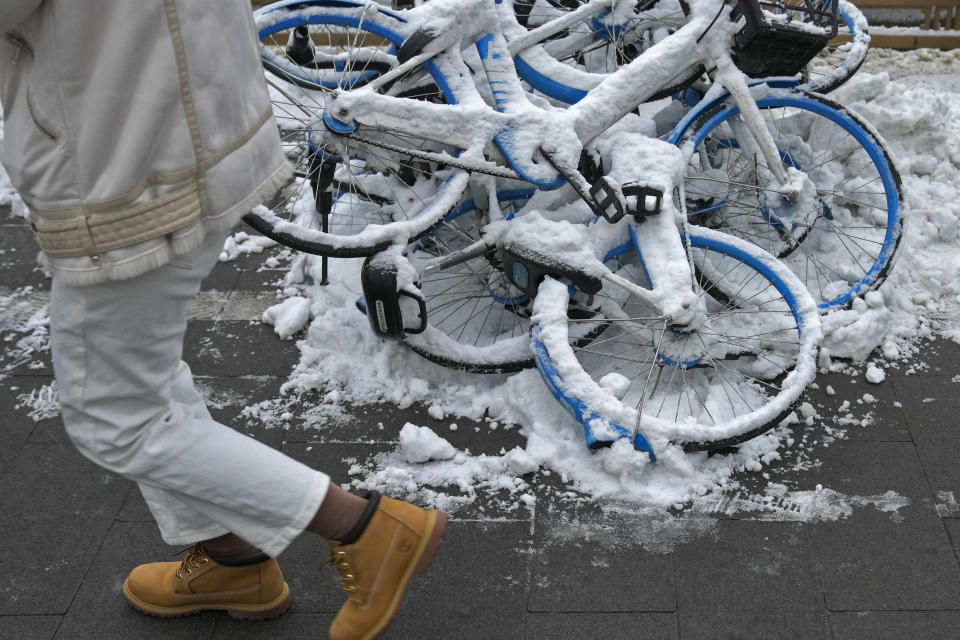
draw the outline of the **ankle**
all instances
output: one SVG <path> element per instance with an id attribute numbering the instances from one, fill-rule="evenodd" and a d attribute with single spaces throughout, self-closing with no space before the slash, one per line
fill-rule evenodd
<path id="1" fill-rule="evenodd" d="M 375 511 L 379 498 L 379 493 L 371 492 L 364 499 L 342 490 L 338 487 L 331 485 L 323 502 L 308 526 L 307 530 L 330 540 L 338 541 L 342 544 L 349 544 L 353 542 L 362 534 L 363 530 Z"/>
<path id="2" fill-rule="evenodd" d="M 226 566 L 242 566 L 261 563 L 270 558 L 259 549 L 234 534 L 230 533 L 198 543 L 210 557 L 219 564 Z"/>

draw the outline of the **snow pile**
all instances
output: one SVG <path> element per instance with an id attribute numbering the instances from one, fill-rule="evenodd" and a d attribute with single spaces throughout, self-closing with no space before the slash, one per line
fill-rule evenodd
<path id="1" fill-rule="evenodd" d="M 236 259 L 238 256 L 246 254 L 260 254 L 267 248 L 275 246 L 277 243 L 267 237 L 258 235 L 251 235 L 244 231 L 238 231 L 228 236 L 225 242 L 223 250 L 218 258 L 222 262 L 228 262 Z"/>
<path id="2" fill-rule="evenodd" d="M 624 444 L 592 453 L 584 447 L 582 430 L 554 399 L 535 370 L 488 376 L 462 373 L 430 363 L 396 343 L 378 341 L 368 330 L 366 319 L 352 307 L 361 294 L 358 260 L 330 261 L 330 286 L 317 287 L 319 261 L 297 258 L 285 285 L 312 299 L 315 314 L 300 345 L 302 357 L 290 380 L 292 388 L 322 390 L 329 405 L 386 401 L 405 406 L 418 402 L 427 404 L 433 417 L 453 415 L 519 425 L 526 442 L 524 448 L 494 456 L 458 451 L 442 460 L 411 463 L 405 445 L 352 468 L 354 487 L 380 488 L 446 508 L 474 500 L 478 491 L 497 492 L 506 489 L 509 503 L 528 493 L 524 472 L 558 473 L 566 484 L 588 496 L 621 499 L 664 508 L 697 500 L 712 500 L 740 489 L 732 474 L 745 470 L 761 472 L 785 450 L 803 443 L 795 468 L 809 468 L 815 443 L 826 444 L 844 435 L 845 422 L 824 430 L 813 407 L 771 432 L 742 445 L 736 452 L 711 456 L 667 447 L 654 463 Z M 942 323 L 957 305 L 960 277 L 960 151 L 960 99 L 960 76 L 894 79 L 888 76 L 860 73 L 845 87 L 838 100 L 849 103 L 879 130 L 889 144 L 903 180 L 908 212 L 899 258 L 882 290 L 855 302 L 852 309 L 829 314 L 824 319 L 827 340 L 820 366 L 843 370 L 852 358 L 862 361 L 879 351 L 885 361 L 872 364 L 866 377 L 872 383 L 882 382 L 885 368 L 914 353 L 913 341 L 950 328 Z M 850 425 L 870 425 L 872 414 L 857 416 L 849 409 L 843 413 Z M 821 432 L 811 439 L 799 432 L 805 428 Z M 810 503 L 823 502 L 829 494 L 809 497 Z"/>
<path id="3" fill-rule="evenodd" d="M 307 324 L 310 318 L 310 310 L 311 304 L 310 300 L 301 296 L 293 296 L 276 305 L 271 306 L 263 312 L 262 322 L 272 325 L 278 336 L 282 339 L 288 339 L 303 329 Z"/>
<path id="4" fill-rule="evenodd" d="M 45 296 L 34 291 L 33 286 L 25 286 L 7 295 L 0 295 L 0 308 L 3 312 L 0 316 L 0 332 L 3 342 L 3 357 L 0 361 L 0 380 L 7 373 L 25 364 L 30 369 L 39 369 L 45 366 L 39 356 L 49 350 L 48 317 L 48 307 Z"/>
<path id="5" fill-rule="evenodd" d="M 449 442 L 436 434 L 428 427 L 415 425 L 407 422 L 400 431 L 399 436 L 400 447 L 408 463 L 420 463 L 432 460 L 446 460 L 454 457 L 456 450 Z"/>
<path id="6" fill-rule="evenodd" d="M 59 397 L 55 382 L 48 385 L 44 384 L 39 388 L 28 393 L 18 394 L 15 409 L 29 408 L 27 415 L 36 422 L 46 419 L 59 416 L 61 410 Z"/>

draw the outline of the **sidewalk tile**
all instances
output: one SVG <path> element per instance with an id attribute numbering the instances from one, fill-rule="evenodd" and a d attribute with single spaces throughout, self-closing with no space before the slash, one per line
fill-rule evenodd
<path id="1" fill-rule="evenodd" d="M 29 226 L 24 223 L 12 225 L 3 224 L 0 233 L 0 270 L 3 275 L 3 285 L 21 287 L 30 285 L 42 290 L 50 290 L 50 281 L 38 264 L 36 259 L 39 252 L 39 247 Z M 9 219 L 0 211 L 0 222 Z"/>
<path id="2" fill-rule="evenodd" d="M 397 617 L 386 638 L 412 640 L 461 640 L 465 638 L 508 640 L 521 640 L 523 636 L 524 600 L 526 589 L 530 542 L 529 523 L 493 522 L 450 522 L 442 545 L 428 572 L 412 580 Z"/>
<path id="3" fill-rule="evenodd" d="M 529 556 L 529 524 L 504 522 L 468 522 L 450 521 L 444 541 L 428 572 L 412 580 L 400 608 L 400 612 L 387 638 L 463 638 L 463 629 L 470 629 L 474 638 L 521 638 L 524 594 L 526 582 L 526 566 Z M 327 544 L 322 540 L 306 534 L 299 537 L 278 559 L 294 598 L 294 612 L 298 614 L 328 614 L 330 621 L 346 599 L 333 568 L 325 564 Z M 326 637 L 324 628 L 314 637 Z"/>
<path id="4" fill-rule="evenodd" d="M 133 638 L 162 638 L 166 640 L 194 640 L 211 638 L 217 620 L 227 614 L 219 612 L 206 612 L 183 618 L 161 619 L 140 613 L 129 606 L 122 595 L 122 584 L 131 570 L 139 564 L 160 561 L 179 561 L 174 549 L 163 543 L 156 526 L 150 523 L 127 523 L 117 522 L 103 540 L 103 544 L 67 613 L 56 635 L 56 640 L 124 639 Z"/>
<path id="5" fill-rule="evenodd" d="M 751 616 L 759 622 L 773 623 L 782 615 L 823 612 L 823 598 L 817 574 L 811 566 L 811 552 L 805 525 L 801 523 L 724 520 L 718 522 L 715 535 L 708 535 L 677 547 L 674 554 L 678 608 L 682 621 L 709 619 L 723 627 L 725 622 L 739 621 L 741 617 L 728 615 L 734 612 L 754 612 Z"/>
<path id="6" fill-rule="evenodd" d="M 905 516 L 933 515 L 931 502 L 933 497 L 914 445 L 909 442 L 868 442 L 837 440 L 828 447 L 819 447 L 813 454 L 820 464 L 817 468 L 797 475 L 798 489 L 811 491 L 818 485 L 847 496 L 881 496 L 890 490 L 912 502 L 898 512 Z"/>
<path id="7" fill-rule="evenodd" d="M 960 499 L 960 467 L 957 463 L 957 453 L 960 449 L 960 384 L 953 382 L 948 378 L 908 377 L 896 379 L 894 383 L 916 445 L 918 454 L 933 491 L 937 494 L 951 493 Z"/>
<path id="8" fill-rule="evenodd" d="M 334 617 L 332 613 L 319 614 L 301 613 L 297 601 L 287 614 L 273 620 L 254 622 L 233 619 L 229 617 L 221 617 L 212 640 L 262 640 L 267 637 L 280 638 L 287 640 L 321 640 L 327 637 L 327 631 Z M 392 638 L 393 634 L 386 634 L 385 640 Z"/>
<path id="9" fill-rule="evenodd" d="M 669 554 L 650 552 L 629 537 L 619 539 L 618 532 L 660 526 L 642 514 L 604 514 L 594 505 L 579 507 L 568 506 L 564 512 L 554 513 L 538 505 L 535 534 L 535 551 L 531 563 L 530 592 L 527 605 L 530 612 L 673 612 L 676 608 L 673 561 Z"/>
<path id="10" fill-rule="evenodd" d="M 245 260 L 243 266 L 238 265 L 242 270 L 234 288 L 239 291 L 273 291 L 280 288 L 287 272 L 287 269 L 276 269 L 262 268 L 263 260 L 267 258 L 267 253 L 256 257 L 259 262 L 253 263 L 252 258 Z"/>
<path id="11" fill-rule="evenodd" d="M 24 379 L 19 377 L 8 377 L 0 381 L 0 416 L 2 416 L 0 432 L 0 440 L 4 444 L 0 449 L 0 478 L 5 473 L 9 465 L 13 463 L 21 447 L 28 439 L 37 427 L 37 423 L 27 414 L 28 408 L 14 409 L 19 403 L 18 396 L 33 389 L 33 379 L 26 385 Z"/>
<path id="12" fill-rule="evenodd" d="M 785 610 L 781 608 L 767 609 L 758 608 L 752 610 L 748 607 L 738 612 L 716 612 L 712 614 L 680 614 L 680 640 L 830 640 L 831 634 L 826 611 L 807 611 Z"/>
<path id="13" fill-rule="evenodd" d="M 155 524 L 155 520 L 151 514 L 144 500 L 139 487 L 133 486 L 130 491 L 119 512 L 116 518 L 117 522 L 146 522 Z"/>
<path id="14" fill-rule="evenodd" d="M 939 519 L 935 517 L 908 517 L 900 522 L 890 515 L 870 510 L 856 513 L 847 520 L 822 523 L 811 529 L 814 560 L 820 574 L 829 610 L 866 610 L 953 609 L 960 603 L 960 570 L 949 539 Z"/>
<path id="15" fill-rule="evenodd" d="M 204 398 L 213 419 L 234 429 L 278 449 L 287 438 L 287 430 L 281 427 L 266 424 L 262 419 L 243 414 L 246 410 L 262 402 L 268 402 L 280 398 L 280 388 L 285 380 L 281 377 L 273 375 L 259 375 L 246 377 L 212 376 L 194 376 L 195 385 Z"/>
<path id="16" fill-rule="evenodd" d="M 299 353 L 293 340 L 280 340 L 270 327 L 257 322 L 196 320 L 189 323 L 186 334 L 184 359 L 190 366 L 194 376 L 215 376 L 278 375 L 286 378 L 299 360 Z"/>
<path id="17" fill-rule="evenodd" d="M 834 640 L 902 640 L 906 639 L 927 640 L 956 640 L 960 635 L 960 611 L 859 611 L 855 612 L 836 612 L 829 614 Z"/>
<path id="18" fill-rule="evenodd" d="M 506 451 L 526 444 L 526 439 L 515 426 L 498 424 L 495 428 L 486 420 L 477 421 L 457 416 L 446 416 L 439 420 L 430 415 L 428 407 L 422 404 L 415 404 L 401 409 L 396 404 L 386 403 L 346 406 L 344 412 L 326 416 L 311 407 L 309 397 L 305 396 L 293 411 L 299 420 L 291 421 L 291 427 L 286 435 L 287 442 L 397 442 L 400 430 L 407 422 L 428 427 L 459 450 L 469 450 L 472 455 L 500 455 L 501 448 Z M 450 430 L 454 423 L 457 429 Z"/>
<path id="19" fill-rule="evenodd" d="M 920 342 L 918 353 L 905 363 L 901 363 L 900 370 L 889 369 L 887 373 L 899 379 L 905 377 L 943 377 L 950 378 L 960 372 L 960 344 L 945 338 Z M 914 373 L 910 375 L 906 373 L 914 368 Z"/>
<path id="20" fill-rule="evenodd" d="M 593 639 L 614 640 L 674 640 L 678 639 L 676 613 L 583 613 L 531 613 L 526 616 L 525 632 L 525 640 L 576 640 Z"/>
<path id="21" fill-rule="evenodd" d="M 951 543 L 959 563 L 960 561 L 960 519 L 956 518 L 945 518 L 943 521 L 950 537 Z M 960 603 L 958 603 L 958 608 L 960 608 Z"/>
<path id="22" fill-rule="evenodd" d="M 0 638 L 14 640 L 51 640 L 61 620 L 61 616 L 0 616 Z"/>
<path id="23" fill-rule="evenodd" d="M 810 527 L 814 564 L 821 578 L 829 610 L 930 609 L 950 608 L 960 601 L 960 575 L 947 535 L 934 509 L 933 498 L 912 444 L 895 442 L 876 443 L 839 441 L 817 453 L 823 466 L 801 477 L 804 489 L 812 489 L 814 482 L 839 493 L 838 502 L 847 501 L 853 510 L 848 518 L 818 523 Z M 907 499 L 910 503 L 896 510 L 891 503 Z"/>
<path id="24" fill-rule="evenodd" d="M 369 464 L 376 464 L 375 456 L 392 455 L 398 446 L 392 443 L 327 443 L 312 444 L 287 442 L 282 448 L 282 452 L 314 468 L 330 475 L 333 482 L 344 487 L 353 479 L 347 472 L 354 464 L 369 469 Z M 451 518 L 462 520 L 501 520 L 514 521 L 521 520 L 529 523 L 531 513 L 521 502 L 519 493 L 512 494 L 505 490 L 496 491 L 478 490 L 474 499 L 469 499 L 467 492 L 457 484 L 440 486 L 423 485 L 422 490 L 449 496 L 449 506 L 445 510 Z M 416 496 L 406 496 L 402 494 L 392 496 L 417 502 Z M 390 478 L 392 482 L 398 483 L 402 470 Z M 359 489 L 349 489 L 354 492 L 363 491 Z"/>
<path id="25" fill-rule="evenodd" d="M 210 273 L 201 283 L 201 291 L 205 291 L 214 290 L 226 293 L 233 291 L 241 274 L 241 269 L 231 262 L 217 262 Z"/>
<path id="26" fill-rule="evenodd" d="M 823 425 L 844 431 L 848 440 L 855 441 L 909 441 L 910 437 L 902 409 L 894 405 L 896 398 L 894 385 L 888 378 L 878 385 L 868 383 L 862 375 L 854 378 L 844 374 L 819 374 L 815 381 L 819 389 L 808 389 L 806 393 L 807 400 L 817 409 L 819 420 Z M 843 420 L 849 413 L 856 420 L 862 420 L 868 413 L 873 415 L 871 421 L 866 427 L 855 424 L 844 424 Z M 860 402 L 867 393 L 874 398 L 875 402 Z M 828 387 L 832 388 L 833 394 L 827 392 Z M 841 411 L 845 403 L 849 405 Z"/>
<path id="27" fill-rule="evenodd" d="M 66 611 L 94 556 L 130 489 L 129 483 L 89 462 L 71 447 L 55 444 L 26 444 L 0 482 L 0 545 L 4 550 L 0 563 L 0 614 L 59 614 Z"/>

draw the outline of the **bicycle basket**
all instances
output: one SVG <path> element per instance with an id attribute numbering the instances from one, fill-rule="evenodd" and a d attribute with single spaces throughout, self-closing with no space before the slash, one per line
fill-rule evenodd
<path id="1" fill-rule="evenodd" d="M 752 77 L 790 76 L 800 72 L 837 34 L 837 0 L 739 0 L 734 11 L 734 17 L 739 20 L 741 15 L 745 21 L 743 27 L 735 36 L 733 55 L 734 61 L 743 72 Z"/>

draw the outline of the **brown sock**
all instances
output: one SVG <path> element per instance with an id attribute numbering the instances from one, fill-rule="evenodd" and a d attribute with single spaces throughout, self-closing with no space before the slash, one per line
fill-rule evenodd
<path id="1" fill-rule="evenodd" d="M 330 484 L 324 500 L 306 530 L 331 540 L 343 541 L 363 517 L 370 501 L 342 490 L 334 484 Z"/>
<path id="2" fill-rule="evenodd" d="M 231 532 L 222 536 L 204 541 L 200 543 L 209 556 L 219 564 L 225 566 L 243 566 L 262 563 L 270 558 L 260 550 Z"/>

